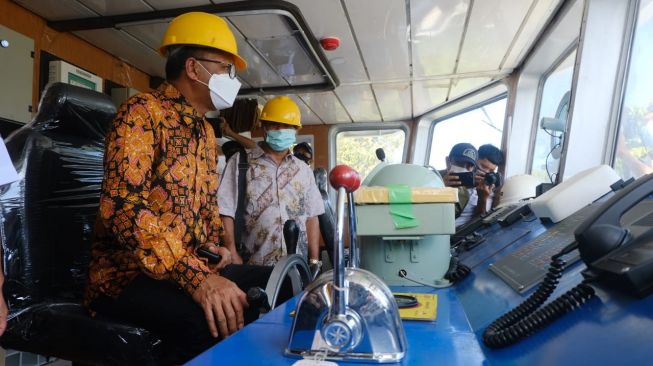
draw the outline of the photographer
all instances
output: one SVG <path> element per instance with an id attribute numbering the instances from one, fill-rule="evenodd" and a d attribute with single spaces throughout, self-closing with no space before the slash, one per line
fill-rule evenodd
<path id="1" fill-rule="evenodd" d="M 452 147 L 448 156 L 445 158 L 447 167 L 446 171 L 441 172 L 445 186 L 458 189 L 458 196 L 459 200 L 455 207 L 456 227 L 468 222 L 473 217 L 477 200 L 477 195 L 475 187 L 475 176 L 474 172 L 476 168 L 478 153 L 475 147 L 468 143 L 458 143 Z"/>
<path id="2" fill-rule="evenodd" d="M 478 151 L 477 169 L 475 176 L 476 190 L 478 198 L 474 212 L 474 216 L 483 215 L 491 209 L 498 206 L 500 202 L 500 195 L 498 193 L 502 184 L 502 178 L 500 174 L 497 170 L 504 162 L 504 155 L 502 151 L 493 145 L 489 144 L 481 145 Z"/>
<path id="3" fill-rule="evenodd" d="M 453 146 L 446 160 L 447 170 L 441 173 L 446 187 L 458 188 L 459 201 L 456 205 L 456 228 L 483 214 L 499 204 L 499 195 L 494 193 L 499 192 L 502 181 L 501 177 L 497 170 L 504 161 L 503 153 L 496 147 L 490 144 L 482 145 L 478 151 L 470 143 L 460 143 Z"/>

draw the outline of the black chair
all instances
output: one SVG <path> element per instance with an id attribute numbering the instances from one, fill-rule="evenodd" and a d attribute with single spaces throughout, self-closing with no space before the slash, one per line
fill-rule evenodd
<path id="1" fill-rule="evenodd" d="M 40 103 L 39 111 L 31 123 L 16 131 L 6 139 L 6 144 L 21 179 L 0 189 L 0 239 L 2 243 L 5 276 L 4 293 L 10 310 L 7 330 L 0 340 L 2 347 L 66 359 L 85 364 L 120 364 L 157 365 L 163 363 L 164 352 L 161 340 L 147 330 L 116 322 L 91 318 L 81 304 L 88 271 L 90 241 L 98 205 L 102 175 L 105 132 L 117 111 L 107 95 L 66 84 L 56 83 L 47 88 Z"/>
<path id="2" fill-rule="evenodd" d="M 324 203 L 325 211 L 323 214 L 318 216 L 320 232 L 332 265 L 333 266 L 335 227 L 335 220 L 336 222 L 335 211 L 328 195 L 328 176 L 326 168 L 314 168 L 314 175 L 316 182 Z"/>

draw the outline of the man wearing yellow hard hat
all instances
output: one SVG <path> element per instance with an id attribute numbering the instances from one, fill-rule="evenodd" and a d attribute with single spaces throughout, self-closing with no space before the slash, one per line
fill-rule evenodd
<path id="1" fill-rule="evenodd" d="M 283 226 L 287 220 L 294 220 L 299 227 L 299 237 L 296 250 L 314 265 L 319 265 L 319 225 L 317 216 L 324 212 L 324 205 L 311 168 L 304 162 L 295 157 L 290 151 L 290 147 L 295 143 L 297 130 L 302 127 L 300 111 L 296 103 L 288 96 L 279 96 L 268 101 L 262 111 L 260 118 L 265 138 L 256 148 L 249 150 L 246 156 L 248 166 L 245 182 L 244 222 L 241 243 L 247 255 L 247 263 L 258 265 L 273 265 L 288 252 L 283 237 Z M 238 166 L 242 156 L 235 155 L 227 163 L 218 192 L 219 205 L 225 229 L 225 244 L 232 252 L 232 257 L 235 263 L 242 263 L 243 259 L 236 250 L 234 221 L 238 204 Z"/>
<path id="2" fill-rule="evenodd" d="M 265 286 L 270 268 L 231 265 L 231 252 L 221 246 L 223 229 L 219 214 L 216 194 L 218 186 L 216 144 L 213 130 L 204 113 L 231 106 L 240 86 L 235 72 L 246 68 L 246 62 L 239 56 L 234 36 L 224 20 L 212 14 L 193 12 L 181 15 L 172 20 L 165 34 L 159 51 L 166 59 L 166 81 L 155 91 L 134 96 L 122 105 L 107 135 L 101 199 L 92 247 L 86 304 L 91 310 L 104 316 L 120 319 L 149 330 L 161 337 L 171 357 L 169 363 L 182 363 L 244 326 L 248 314 L 245 290 L 254 286 Z"/>

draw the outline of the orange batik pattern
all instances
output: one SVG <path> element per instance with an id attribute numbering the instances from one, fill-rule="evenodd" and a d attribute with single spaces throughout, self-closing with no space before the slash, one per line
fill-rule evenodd
<path id="1" fill-rule="evenodd" d="M 158 279 L 173 281 L 188 292 L 193 293 L 210 272 L 204 260 L 198 258 L 195 252 L 197 247 L 206 243 L 218 243 L 223 232 L 217 205 L 216 144 L 212 128 L 172 85 L 165 83 L 155 92 L 137 95 L 122 105 L 107 135 L 104 162 L 104 176 L 92 247 L 86 302 L 88 304 L 102 293 L 115 298 L 139 272 Z"/>

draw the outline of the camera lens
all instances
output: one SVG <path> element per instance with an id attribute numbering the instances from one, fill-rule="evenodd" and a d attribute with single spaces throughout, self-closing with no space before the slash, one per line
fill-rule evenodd
<path id="1" fill-rule="evenodd" d="M 493 173 L 487 173 L 485 176 L 485 181 L 486 185 L 494 185 L 497 183 L 498 179 L 498 177 L 496 173 L 492 172 Z"/>

